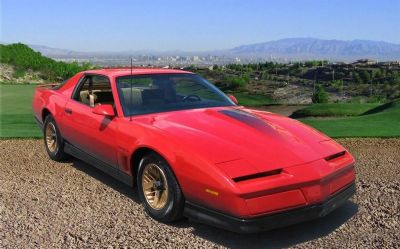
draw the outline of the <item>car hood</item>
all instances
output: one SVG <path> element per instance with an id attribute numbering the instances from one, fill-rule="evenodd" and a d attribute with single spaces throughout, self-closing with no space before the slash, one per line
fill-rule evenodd
<path id="1" fill-rule="evenodd" d="M 224 169 L 228 168 L 247 167 L 249 174 L 298 165 L 320 159 L 344 150 L 340 145 L 321 133 L 295 120 L 275 114 L 238 107 L 197 109 L 163 113 L 140 119 L 139 121 L 148 123 L 154 127 L 162 130 L 181 145 L 181 149 L 186 150 L 190 153 L 195 153 Z"/>

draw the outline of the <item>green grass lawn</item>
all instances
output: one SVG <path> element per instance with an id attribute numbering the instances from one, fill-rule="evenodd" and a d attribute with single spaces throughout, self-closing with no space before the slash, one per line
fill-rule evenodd
<path id="1" fill-rule="evenodd" d="M 42 137 L 41 133 L 34 119 L 31 107 L 34 91 L 36 87 L 35 85 L 6 85 L 0 84 L 0 137 L 5 138 L 38 137 Z"/>
<path id="2" fill-rule="evenodd" d="M 269 105 L 277 103 L 273 101 L 273 99 L 266 95 L 255 94 L 237 93 L 232 94 L 236 97 L 240 105 L 247 106 L 253 106 L 253 107 Z"/>
<path id="3" fill-rule="evenodd" d="M 327 103 L 325 104 L 315 104 L 296 111 L 290 116 L 294 118 L 315 117 L 337 117 L 354 116 L 358 116 L 366 112 L 371 109 L 382 104 L 376 103 Z"/>
<path id="4" fill-rule="evenodd" d="M 397 101 L 382 105 L 372 109 L 363 115 L 352 117 L 332 119 L 316 119 L 310 118 L 300 119 L 300 121 L 310 125 L 332 137 L 400 137 L 400 100 Z"/>

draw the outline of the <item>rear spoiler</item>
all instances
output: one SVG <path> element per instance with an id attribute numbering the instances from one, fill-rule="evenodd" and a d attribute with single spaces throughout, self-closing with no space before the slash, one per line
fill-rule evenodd
<path id="1" fill-rule="evenodd" d="M 39 88 L 52 88 L 57 86 L 60 84 L 54 83 L 50 83 L 46 84 L 40 84 L 36 86 Z"/>

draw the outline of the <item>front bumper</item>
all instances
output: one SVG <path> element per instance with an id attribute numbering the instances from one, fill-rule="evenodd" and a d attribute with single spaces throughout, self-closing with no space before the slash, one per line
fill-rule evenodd
<path id="1" fill-rule="evenodd" d="M 335 209 L 345 203 L 349 198 L 355 194 L 356 190 L 355 184 L 354 182 L 324 201 L 320 203 L 290 210 L 254 218 L 244 219 L 232 216 L 208 209 L 186 201 L 186 204 L 184 212 L 185 216 L 194 221 L 207 224 L 224 229 L 240 233 L 251 233 L 269 230 L 294 224 L 322 217 L 333 211 Z"/>

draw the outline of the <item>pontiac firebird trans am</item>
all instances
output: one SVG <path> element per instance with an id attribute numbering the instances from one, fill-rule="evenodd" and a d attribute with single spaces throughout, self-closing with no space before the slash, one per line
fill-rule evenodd
<path id="1" fill-rule="evenodd" d="M 43 131 L 46 151 L 51 159 L 60 161 L 71 155 L 87 162 L 125 183 L 137 189 L 148 216 L 163 222 L 172 222 L 184 216 L 196 221 L 241 233 L 250 233 L 284 226 L 324 216 L 345 202 L 355 193 L 355 160 L 347 150 L 325 135 L 295 120 L 272 113 L 248 109 L 238 105 L 234 96 L 225 94 L 198 75 L 186 71 L 166 69 L 121 68 L 92 70 L 81 72 L 59 85 L 39 86 L 36 91 L 33 102 L 34 117 Z"/>

